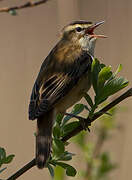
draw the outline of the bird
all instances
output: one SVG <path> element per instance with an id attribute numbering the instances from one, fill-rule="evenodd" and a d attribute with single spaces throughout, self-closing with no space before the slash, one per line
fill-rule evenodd
<path id="1" fill-rule="evenodd" d="M 97 38 L 103 38 L 107 36 L 94 34 L 94 30 L 100 25 L 104 23 L 104 21 L 93 23 L 89 21 L 81 20 L 77 20 L 65 26 L 62 30 L 60 39 L 53 49 L 50 52 L 43 62 L 33 87 L 30 99 L 29 108 L 29 120 L 33 120 L 37 119 L 36 142 L 36 164 L 39 169 L 45 168 L 46 163 L 49 158 L 51 153 L 52 139 L 52 131 L 54 122 L 57 114 L 65 114 L 66 110 L 73 105 L 78 102 L 91 87 L 91 66 L 94 56 L 94 51 Z"/>

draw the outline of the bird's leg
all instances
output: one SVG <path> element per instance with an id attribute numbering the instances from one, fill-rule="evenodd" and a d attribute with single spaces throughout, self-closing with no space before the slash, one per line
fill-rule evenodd
<path id="1" fill-rule="evenodd" d="M 83 118 L 83 117 L 72 114 L 68 113 L 66 113 L 64 114 L 72 117 L 78 119 L 80 123 L 84 130 L 88 130 L 90 133 L 90 129 L 87 127 L 92 125 L 90 124 L 92 123 L 87 123 L 86 120 L 86 118 Z"/>

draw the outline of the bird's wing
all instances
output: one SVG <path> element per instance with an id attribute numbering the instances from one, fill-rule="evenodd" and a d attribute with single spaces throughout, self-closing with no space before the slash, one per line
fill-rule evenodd
<path id="1" fill-rule="evenodd" d="M 74 87 L 82 75 L 89 70 L 90 71 L 92 61 L 92 57 L 85 51 L 82 51 L 81 55 L 75 60 L 69 64 L 68 65 L 64 65 L 65 62 L 59 66 L 59 64 L 54 64 L 50 67 L 48 63 L 52 64 L 46 59 L 44 63 L 42 64 L 40 72 L 36 81 L 33 88 L 30 101 L 29 108 L 29 119 L 35 119 L 39 117 L 49 110 L 63 97 Z"/>

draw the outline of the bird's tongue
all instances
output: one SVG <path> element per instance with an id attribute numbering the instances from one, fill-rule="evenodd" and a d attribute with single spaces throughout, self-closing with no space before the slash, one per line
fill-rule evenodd
<path id="1" fill-rule="evenodd" d="M 94 34 L 90 34 L 91 37 L 100 38 L 107 38 L 107 36 L 103 35 L 99 35 L 92 33 Z"/>
<path id="2" fill-rule="evenodd" d="M 105 38 L 108 36 L 102 35 L 98 35 L 94 33 L 94 31 L 96 28 L 97 27 L 105 22 L 103 21 L 96 23 L 92 26 L 90 27 L 86 30 L 86 34 L 90 35 L 91 37 L 100 38 Z"/>

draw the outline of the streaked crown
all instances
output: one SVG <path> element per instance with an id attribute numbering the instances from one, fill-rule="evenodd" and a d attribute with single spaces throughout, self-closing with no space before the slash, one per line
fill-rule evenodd
<path id="1" fill-rule="evenodd" d="M 75 21 L 71 23 L 63 28 L 63 32 L 65 33 L 74 32 L 72 31 L 77 32 L 78 32 L 85 29 L 89 27 L 93 24 L 92 22 L 84 21 Z"/>

